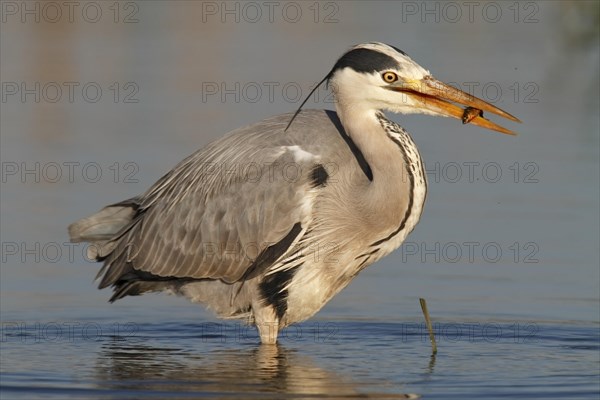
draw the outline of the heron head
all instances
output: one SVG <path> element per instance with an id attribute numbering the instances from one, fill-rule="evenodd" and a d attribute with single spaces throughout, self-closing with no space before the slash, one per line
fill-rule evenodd
<path id="1" fill-rule="evenodd" d="M 461 119 L 465 123 L 470 123 L 485 128 L 509 134 L 515 133 L 490 121 L 482 116 L 484 111 L 504 117 L 513 121 L 520 122 L 517 118 L 491 104 L 436 79 L 425 69 L 415 62 L 404 52 L 394 47 L 381 43 L 368 43 L 354 46 L 339 59 L 327 76 L 328 84 L 335 95 L 337 107 L 345 112 L 356 112 L 385 109 L 393 112 L 406 114 L 417 113 Z"/>

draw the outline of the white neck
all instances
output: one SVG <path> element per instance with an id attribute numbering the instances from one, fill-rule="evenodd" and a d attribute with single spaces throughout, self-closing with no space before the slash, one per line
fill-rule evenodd
<path id="1" fill-rule="evenodd" d="M 353 107 L 349 107 L 343 102 L 337 102 L 336 106 L 339 117 L 347 133 L 362 153 L 373 173 L 373 180 L 368 190 L 363 193 L 365 197 L 361 203 L 366 205 L 381 204 L 381 209 L 376 213 L 370 212 L 374 219 L 373 226 L 388 227 L 389 232 L 379 235 L 383 238 L 396 231 L 403 222 L 403 227 L 391 238 L 380 245 L 382 256 L 394 250 L 401 244 L 417 223 L 422 212 L 427 190 L 427 183 L 423 165 L 418 149 L 408 133 L 398 125 L 386 119 L 381 111 L 372 109 L 359 108 L 355 102 Z"/>

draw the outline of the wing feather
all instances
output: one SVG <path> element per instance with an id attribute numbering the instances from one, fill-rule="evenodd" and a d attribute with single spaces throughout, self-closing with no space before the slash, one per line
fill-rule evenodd
<path id="1" fill-rule="evenodd" d="M 105 273 L 101 286 L 113 285 L 128 267 L 162 277 L 222 279 L 228 283 L 242 279 L 262 251 L 284 240 L 288 245 L 299 239 L 288 235 L 301 235 L 306 231 L 295 227 L 306 225 L 310 220 L 315 188 L 310 184 L 310 173 L 318 156 L 297 158 L 297 146 L 291 146 L 283 131 L 285 120 L 277 123 L 266 121 L 261 124 L 238 130 L 184 160 L 140 197 L 139 215 L 133 222 L 126 235 L 120 238 L 112 254 L 106 260 Z M 285 168 L 291 163 L 303 173 L 291 179 Z M 248 166 L 261 169 L 250 178 L 243 170 Z M 280 247 L 270 253 L 284 256 Z"/>

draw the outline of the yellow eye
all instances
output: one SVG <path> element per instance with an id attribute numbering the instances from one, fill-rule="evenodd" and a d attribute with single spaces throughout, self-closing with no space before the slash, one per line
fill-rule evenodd
<path id="1" fill-rule="evenodd" d="M 389 71 L 382 73 L 382 78 L 385 82 L 390 83 L 396 82 L 398 79 L 398 77 L 396 73 Z"/>

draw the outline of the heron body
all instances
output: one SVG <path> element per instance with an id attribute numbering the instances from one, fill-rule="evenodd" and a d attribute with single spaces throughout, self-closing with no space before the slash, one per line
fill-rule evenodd
<path id="1" fill-rule="evenodd" d="M 106 207 L 96 214 L 78 221 L 69 227 L 71 240 L 92 242 L 87 255 L 105 263 L 98 275 L 101 288 L 112 286 L 114 291 L 111 301 L 127 296 L 159 291 L 174 293 L 206 305 L 222 318 L 243 318 L 257 325 L 262 343 L 275 343 L 279 329 L 311 317 L 363 269 L 396 249 L 417 224 L 423 210 L 427 189 L 423 164 L 416 145 L 404 129 L 384 116 L 382 110 L 404 113 L 421 113 L 462 118 L 464 110 L 448 100 L 517 120 L 508 114 L 480 100 L 445 86 L 398 49 L 379 43 L 354 46 L 340 58 L 326 78 L 336 98 L 336 111 L 310 110 L 276 116 L 233 131 L 185 159 L 140 196 Z M 507 133 L 511 132 L 478 115 L 471 118 L 470 123 Z"/>

